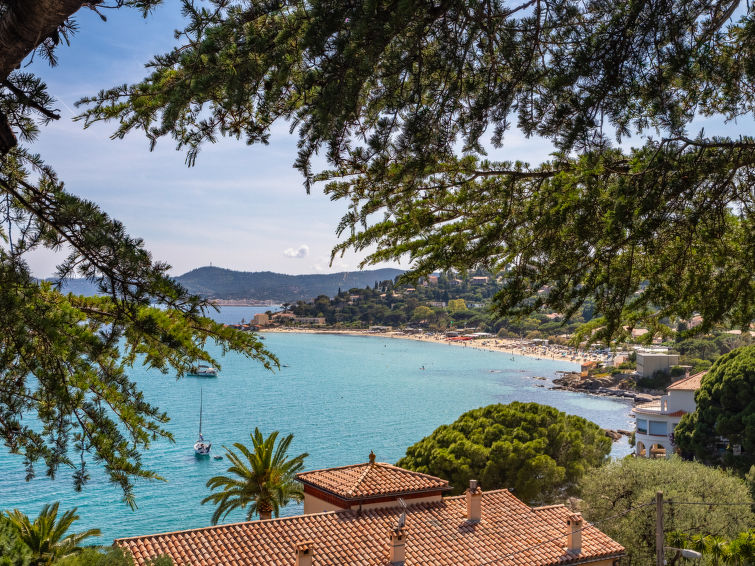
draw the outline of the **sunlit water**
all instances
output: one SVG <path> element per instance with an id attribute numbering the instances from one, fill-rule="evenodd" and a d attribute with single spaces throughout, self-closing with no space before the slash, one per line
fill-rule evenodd
<path id="1" fill-rule="evenodd" d="M 136 489 L 138 509 L 132 512 L 121 500 L 121 493 L 98 472 L 80 494 L 73 491 L 69 473 L 65 469 L 55 481 L 42 477 L 26 483 L 21 459 L 0 450 L 0 509 L 17 508 L 35 515 L 44 503 L 60 500 L 63 510 L 77 506 L 81 518 L 76 528 L 100 527 L 104 543 L 119 537 L 207 526 L 213 509 L 199 504 L 207 494 L 206 479 L 225 471 L 226 461 L 195 459 L 192 447 L 197 438 L 200 387 L 204 393 L 204 436 L 213 443 L 213 454 L 223 454 L 222 446 L 245 441 L 256 425 L 265 433 L 275 430 L 296 435 L 290 453 L 309 452 L 305 467 L 310 469 L 364 462 L 372 449 L 380 461 L 396 462 L 410 445 L 432 432 L 437 426 L 454 421 L 464 411 L 497 402 L 536 401 L 587 418 L 606 428 L 630 428 L 628 402 L 548 389 L 556 371 L 573 369 L 577 366 L 562 361 L 539 360 L 468 348 L 389 338 L 308 334 L 267 334 L 265 345 L 278 355 L 284 367 L 272 374 L 251 361 L 233 354 L 224 358 L 218 379 L 186 377 L 178 382 L 175 377 L 137 368 L 132 373 L 148 399 L 170 413 L 169 429 L 175 436 L 175 443 L 160 441 L 144 456 L 144 464 L 164 477 L 166 482 L 140 482 Z M 224 308 L 217 316 L 223 322 L 234 322 L 265 309 Z M 622 456 L 630 452 L 626 441 L 614 443 L 613 456 Z M 284 515 L 296 514 L 302 510 L 294 505 L 282 510 Z M 243 513 L 231 514 L 226 521 L 244 520 Z M 548 377 L 547 381 L 535 380 L 534 376 Z"/>

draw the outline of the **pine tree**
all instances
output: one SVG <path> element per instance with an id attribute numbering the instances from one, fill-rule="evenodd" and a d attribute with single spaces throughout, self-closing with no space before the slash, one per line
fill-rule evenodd
<path id="1" fill-rule="evenodd" d="M 572 317 L 586 300 L 594 298 L 599 315 L 584 331 L 596 338 L 625 337 L 634 326 L 648 326 L 647 338 L 669 331 L 665 320 L 702 314 L 701 332 L 720 322 L 746 328 L 755 317 L 755 194 L 755 140 L 746 126 L 755 109 L 755 6 L 732 0 L 684 0 L 633 2 L 422 0 L 398 3 L 293 1 L 282 10 L 278 3 L 214 0 L 215 10 L 199 10 L 185 0 L 189 22 L 174 51 L 158 57 L 144 81 L 104 91 L 83 101 L 85 125 L 100 120 L 116 120 L 115 137 L 141 128 L 152 143 L 164 136 L 173 136 L 193 164 L 203 143 L 220 135 L 243 137 L 250 143 L 266 142 L 272 125 L 282 120 L 292 124 L 301 139 L 297 165 L 307 188 L 320 181 L 328 195 L 351 205 L 336 230 L 344 237 L 333 253 L 351 249 L 368 254 L 365 263 L 410 259 L 409 279 L 440 270 L 486 270 L 505 273 L 505 286 L 495 299 L 500 314 L 529 314 L 544 306 Z M 557 148 L 551 160 L 538 164 L 490 160 L 487 149 L 505 146 L 514 124 L 525 136 L 539 136 Z M 694 133 L 696 115 L 743 124 L 731 138 Z M 315 171 L 312 158 L 322 148 L 331 168 Z M 632 150 L 614 144 L 631 138 Z"/>
<path id="2" fill-rule="evenodd" d="M 34 477 L 40 462 L 48 475 L 55 477 L 62 467 L 72 470 L 74 485 L 79 490 L 89 478 L 87 462 L 92 455 L 122 489 L 126 502 L 133 504 L 132 483 L 137 478 L 159 478 L 158 472 L 142 467 L 141 454 L 158 438 L 172 438 L 165 426 L 169 416 L 147 402 L 128 374 L 134 364 L 182 375 L 198 360 L 217 364 L 205 347 L 208 341 L 218 344 L 223 352 L 234 351 L 271 367 L 277 362 L 255 336 L 227 329 L 206 316 L 212 305 L 189 293 L 166 274 L 170 266 L 153 260 L 140 239 L 129 236 L 120 222 L 111 218 L 96 205 L 67 192 L 53 170 L 29 146 L 43 125 L 60 118 L 43 79 L 25 70 L 24 59 L 35 53 L 55 64 L 58 44 L 68 41 L 75 26 L 71 16 L 84 5 L 96 11 L 101 3 L 79 0 L 0 1 L 0 436 L 5 446 L 25 459 L 27 479 Z M 25 258 L 39 248 L 69 250 L 53 282 L 41 281 L 31 275 Z M 92 298 L 62 293 L 61 284 L 71 276 L 82 277 L 97 284 L 100 294 Z M 111 7 L 132 6 L 146 13 L 160 0 L 116 0 Z"/>

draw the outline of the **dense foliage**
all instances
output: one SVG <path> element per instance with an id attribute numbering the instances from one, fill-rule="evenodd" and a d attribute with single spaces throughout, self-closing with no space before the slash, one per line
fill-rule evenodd
<path id="1" fill-rule="evenodd" d="M 79 543 L 100 532 L 96 530 L 68 534 L 67 530 L 78 518 L 74 509 L 57 518 L 58 503 L 44 506 L 37 518 L 33 521 L 17 510 L 10 512 L 0 512 L 0 566 L 134 566 L 134 562 L 130 554 L 117 547 L 80 547 Z M 147 566 L 172 566 L 172 560 L 167 556 L 159 556 L 147 562 Z"/>
<path id="2" fill-rule="evenodd" d="M 669 533 L 666 538 L 670 547 L 678 549 L 691 549 L 700 553 L 705 557 L 705 562 L 723 566 L 749 566 L 755 563 L 755 529 L 739 534 L 736 538 L 730 539 L 708 535 L 695 535 L 691 536 L 685 533 L 677 532 Z M 681 557 L 681 552 L 677 552 L 667 563 L 673 566 Z"/>
<path id="3" fill-rule="evenodd" d="M 134 562 L 129 553 L 124 553 L 120 548 L 106 547 L 104 548 L 89 548 L 84 550 L 78 555 L 59 561 L 55 566 L 134 566 Z M 159 563 L 159 566 L 171 566 L 172 561 Z M 154 562 L 152 566 L 157 566 Z"/>
<path id="4" fill-rule="evenodd" d="M 675 430 L 675 441 L 683 452 L 694 455 L 700 461 L 712 464 L 722 463 L 738 470 L 745 475 L 755 463 L 755 345 L 737 349 L 719 358 L 702 381 L 700 390 L 695 395 L 696 411 L 684 416 Z M 739 446 L 741 452 L 735 455 L 734 446 Z"/>
<path id="5" fill-rule="evenodd" d="M 490 309 L 491 300 L 502 284 L 488 272 L 472 272 L 481 277 L 488 277 L 488 282 L 474 284 L 471 276 L 449 272 L 440 274 L 430 284 L 427 278 L 423 278 L 415 285 L 409 285 L 390 280 L 375 281 L 372 288 L 341 290 L 333 297 L 321 295 L 309 302 L 299 301 L 289 307 L 292 313 L 304 317 L 324 317 L 328 325 L 350 327 L 366 327 L 371 325 L 406 326 L 436 330 L 471 328 L 498 334 L 503 337 L 554 337 L 576 331 L 578 324 L 589 320 L 593 313 L 592 304 L 586 305 L 581 314 L 574 316 L 571 322 L 565 323 L 561 316 L 551 313 L 539 312 L 525 318 L 501 317 Z"/>
<path id="6" fill-rule="evenodd" d="M 13 526 L 4 513 L 0 513 L 0 566 L 29 566 L 31 555 L 27 546 L 19 539 L 17 530 Z"/>
<path id="7" fill-rule="evenodd" d="M 629 457 L 587 472 L 579 482 L 585 518 L 627 548 L 627 557 L 621 561 L 628 566 L 643 566 L 654 563 L 655 549 L 655 496 L 658 489 L 664 492 L 664 532 L 668 535 L 674 532 L 682 532 L 689 536 L 706 535 L 717 537 L 734 538 L 755 525 L 755 516 L 747 503 L 753 503 L 744 481 L 723 471 L 677 458 L 655 460 Z M 676 505 L 672 502 L 704 502 L 704 505 Z M 715 505 L 715 503 L 733 503 L 746 505 Z M 674 553 L 668 553 L 667 558 L 671 559 Z"/>
<path id="8" fill-rule="evenodd" d="M 471 479 L 478 479 L 484 489 L 510 488 L 522 500 L 532 503 L 552 502 L 555 497 L 570 491 L 587 470 L 605 462 L 610 451 L 611 441 L 599 426 L 583 418 L 563 413 L 552 407 L 531 403 L 514 402 L 506 405 L 496 404 L 466 412 L 453 423 L 439 427 L 429 436 L 408 448 L 406 455 L 396 464 L 401 467 L 437 476 L 448 480 L 456 493 L 461 493 Z"/>
<path id="9" fill-rule="evenodd" d="M 278 518 L 280 509 L 291 501 L 303 501 L 303 492 L 301 484 L 295 480 L 295 476 L 303 467 L 303 461 L 309 455 L 305 453 L 290 458 L 287 452 L 293 437 L 292 433 L 277 441 L 279 432 L 275 431 L 265 438 L 256 427 L 254 433 L 250 434 L 252 445 L 252 450 L 240 443 L 233 443 L 238 453 L 227 448 L 225 457 L 232 463 L 227 470 L 228 476 L 216 476 L 207 481 L 207 486 L 214 492 L 202 500 L 202 504 L 209 503 L 216 505 L 211 522 L 215 524 L 235 509 L 247 509 L 247 520 L 251 520 L 254 514 L 259 514 L 260 519 L 270 519 L 273 514 Z"/>
<path id="10" fill-rule="evenodd" d="M 121 223 L 111 218 L 95 204 L 74 196 L 30 146 L 44 124 L 59 118 L 54 101 L 42 78 L 29 72 L 23 62 L 33 53 L 55 63 L 58 44 L 69 41 L 75 25 L 71 17 L 82 5 L 97 10 L 103 3 L 80 0 L 37 0 L 30 2 L 0 0 L 0 440 L 24 461 L 28 479 L 34 476 L 40 463 L 48 476 L 56 476 L 61 467 L 72 469 L 75 488 L 81 488 L 89 478 L 87 463 L 90 455 L 103 466 L 110 479 L 122 488 L 126 501 L 133 504 L 132 483 L 136 478 L 159 478 L 158 472 L 143 468 L 140 453 L 159 437 L 169 437 L 166 414 L 147 403 L 129 376 L 129 368 L 137 364 L 180 375 L 199 360 L 217 364 L 206 349 L 208 342 L 219 344 L 221 352 L 235 351 L 271 367 L 276 361 L 253 335 L 239 333 L 212 321 L 206 315 L 210 306 L 167 276 L 168 265 L 153 260 L 140 239 L 130 237 Z M 30 274 L 25 258 L 41 248 L 63 252 L 55 283 L 39 281 Z M 101 296 L 87 297 L 61 293 L 59 282 L 69 277 L 82 277 L 95 284 Z M 118 0 L 107 7 L 132 6 L 146 13 L 160 0 Z"/>
<path id="11" fill-rule="evenodd" d="M 183 0 L 187 23 L 173 51 L 155 57 L 143 82 L 108 89 L 82 101 L 84 123 L 113 119 L 116 138 L 141 129 L 153 146 L 162 136 L 172 136 L 193 163 L 202 144 L 226 135 L 266 144 L 273 124 L 287 121 L 300 137 L 298 166 L 308 187 L 322 181 L 326 193 L 351 205 L 337 228 L 343 239 L 334 253 L 350 248 L 369 254 L 366 263 L 408 258 L 414 276 L 440 269 L 482 267 L 507 275 L 496 300 L 500 313 L 535 312 L 543 305 L 570 316 L 590 297 L 601 317 L 589 328 L 602 336 L 622 336 L 639 324 L 661 333 L 664 317 L 702 314 L 701 332 L 724 320 L 746 329 L 755 316 L 755 194 L 755 140 L 745 128 L 727 138 L 694 133 L 698 116 L 745 124 L 755 111 L 755 6 L 734 0 L 678 0 L 637 2 L 417 0 L 403 2 L 294 0 L 283 2 L 212 0 L 208 9 Z M 534 165 L 506 160 L 505 149 L 513 126 L 526 136 L 540 136 L 556 147 L 551 160 Z M 330 169 L 317 171 L 312 157 L 322 149 Z M 621 150 L 615 142 L 631 137 L 635 147 Z"/>

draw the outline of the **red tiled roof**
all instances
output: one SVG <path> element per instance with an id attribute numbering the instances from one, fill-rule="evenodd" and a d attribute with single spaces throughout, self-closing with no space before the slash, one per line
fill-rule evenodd
<path id="1" fill-rule="evenodd" d="M 409 505 L 406 512 L 406 566 L 476 566 L 484 563 L 523 566 L 541 566 L 577 564 L 622 556 L 624 548 L 586 521 L 582 533 L 582 547 L 579 554 L 565 552 L 567 521 L 571 513 L 564 505 L 532 509 L 505 490 L 482 493 L 482 520 L 478 523 L 467 521 L 465 496 L 448 498 L 438 502 Z M 390 535 L 403 509 L 393 507 L 360 512 L 349 510 L 233 524 L 186 531 L 115 540 L 117 545 L 132 552 L 137 566 L 143 566 L 148 558 L 164 554 L 170 555 L 176 566 L 295 566 L 295 544 L 312 541 L 314 564 L 321 566 L 388 566 Z"/>
<path id="2" fill-rule="evenodd" d="M 344 499 L 359 499 L 416 492 L 445 490 L 450 488 L 448 481 L 429 475 L 404 469 L 385 463 L 376 462 L 310 471 L 297 474 L 297 480 L 309 484 L 332 493 Z"/>
<path id="3" fill-rule="evenodd" d="M 666 388 L 669 390 L 690 390 L 695 391 L 700 388 L 702 379 L 707 373 L 707 371 L 703 371 L 682 379 L 673 383 Z"/>

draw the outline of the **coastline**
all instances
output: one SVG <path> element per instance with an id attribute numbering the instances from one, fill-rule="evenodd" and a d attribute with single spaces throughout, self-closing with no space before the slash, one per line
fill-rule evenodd
<path id="1" fill-rule="evenodd" d="M 498 338 L 493 337 L 471 341 L 450 341 L 437 335 L 407 334 L 395 331 L 378 333 L 365 330 L 350 330 L 290 328 L 277 327 L 262 329 L 258 334 L 275 333 L 331 334 L 391 338 L 449 345 L 455 347 L 459 347 L 498 352 L 510 355 L 517 355 L 537 359 L 545 359 L 574 364 L 579 364 L 590 361 L 598 361 L 603 359 L 602 357 L 581 352 L 573 353 L 569 348 L 555 345 L 539 346 L 525 345 L 517 340 Z"/>

